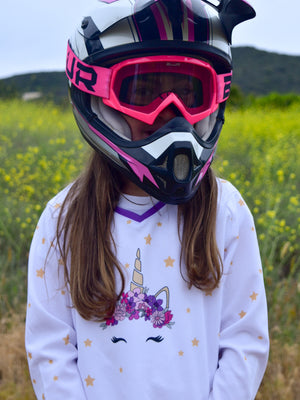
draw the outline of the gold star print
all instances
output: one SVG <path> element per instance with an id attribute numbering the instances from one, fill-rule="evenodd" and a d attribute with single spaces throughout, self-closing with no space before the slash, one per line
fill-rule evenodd
<path id="1" fill-rule="evenodd" d="M 46 240 L 44 237 L 42 240 L 42 244 L 45 244 Z"/>
<path id="2" fill-rule="evenodd" d="M 41 268 L 40 270 L 36 270 L 36 276 L 39 278 L 43 278 L 45 273 L 43 269 Z"/>
<path id="3" fill-rule="evenodd" d="M 49 360 L 49 364 L 53 364 L 53 360 Z"/>
<path id="4" fill-rule="evenodd" d="M 160 223 L 159 221 L 157 224 L 158 227 L 161 227 L 162 225 L 161 221 Z"/>
<path id="5" fill-rule="evenodd" d="M 195 337 L 192 341 L 193 346 L 198 347 L 199 341 L 199 339 L 198 341 Z"/>
<path id="6" fill-rule="evenodd" d="M 56 203 L 54 207 L 56 209 L 60 208 L 61 206 L 61 204 L 57 203 Z"/>
<path id="7" fill-rule="evenodd" d="M 178 355 L 182 357 L 184 354 L 184 352 L 183 351 L 179 351 L 178 354 Z"/>
<path id="8" fill-rule="evenodd" d="M 36 384 L 36 380 L 34 378 L 32 382 L 34 383 L 32 384 Z"/>
<path id="9" fill-rule="evenodd" d="M 175 259 L 173 259 L 169 256 L 168 258 L 163 261 L 167 264 L 164 266 L 169 267 L 169 266 L 171 267 L 175 266 L 173 265 L 175 261 Z"/>
<path id="10" fill-rule="evenodd" d="M 31 361 L 32 357 L 32 353 L 29 352 L 28 355 L 28 357 Z"/>
<path id="11" fill-rule="evenodd" d="M 61 294 L 64 296 L 66 294 L 65 290 L 61 290 Z"/>
<path id="12" fill-rule="evenodd" d="M 123 368 L 121 368 L 119 369 L 120 373 L 123 373 Z"/>
<path id="13" fill-rule="evenodd" d="M 187 308 L 186 312 L 189 313 L 191 312 L 190 308 Z"/>
<path id="14" fill-rule="evenodd" d="M 259 269 L 259 273 L 262 274 L 262 269 Z"/>
<path id="15" fill-rule="evenodd" d="M 86 385 L 87 387 L 89 386 L 93 386 L 93 383 L 95 379 L 91 377 L 90 376 L 89 374 L 88 377 L 84 380 L 86 381 Z"/>
<path id="16" fill-rule="evenodd" d="M 241 198 L 238 203 L 239 203 L 240 206 L 244 206 L 245 204 L 245 203 Z"/>
<path id="17" fill-rule="evenodd" d="M 258 293 L 253 292 L 252 295 L 248 296 L 253 300 L 251 301 L 255 301 L 257 299 Z"/>
<path id="18" fill-rule="evenodd" d="M 146 245 L 149 244 L 150 246 L 152 238 L 150 234 L 149 233 L 147 237 L 144 237 L 144 238 L 146 241 Z"/>
<path id="19" fill-rule="evenodd" d="M 44 400 L 45 400 L 45 395 L 43 393 L 42 398 Z"/>
<path id="20" fill-rule="evenodd" d="M 258 336 L 258 339 L 261 340 L 264 338 L 262 336 Z"/>
<path id="21" fill-rule="evenodd" d="M 127 223 L 128 225 L 131 224 L 132 221 L 131 220 L 127 220 Z"/>
<path id="22" fill-rule="evenodd" d="M 130 267 L 129 263 L 126 263 L 125 266 L 126 270 L 127 269 Z"/>
<path id="23" fill-rule="evenodd" d="M 240 318 L 242 319 L 246 314 L 247 313 L 242 310 L 239 314 Z"/>
<path id="24" fill-rule="evenodd" d="M 85 346 L 86 347 L 91 347 L 92 341 L 88 339 L 85 341 L 84 340 Z"/>
<path id="25" fill-rule="evenodd" d="M 69 340 L 69 338 L 70 340 L 69 335 L 68 335 L 64 338 L 63 339 L 65 343 L 65 345 L 68 345 L 70 343 Z"/>
<path id="26" fill-rule="evenodd" d="M 54 376 L 53 380 L 56 381 L 58 381 L 58 376 Z"/>

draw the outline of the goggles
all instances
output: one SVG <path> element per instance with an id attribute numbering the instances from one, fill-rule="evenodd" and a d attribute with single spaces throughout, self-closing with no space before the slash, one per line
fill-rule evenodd
<path id="1" fill-rule="evenodd" d="M 170 55 L 142 57 L 126 60 L 107 68 L 85 64 L 77 57 L 68 44 L 66 73 L 72 84 L 82 91 L 103 98 L 103 103 L 129 116 L 151 125 L 162 111 L 171 104 L 175 105 L 186 120 L 192 125 L 216 111 L 218 104 L 225 101 L 229 96 L 232 73 L 217 74 L 210 64 L 202 60 L 181 56 Z"/>

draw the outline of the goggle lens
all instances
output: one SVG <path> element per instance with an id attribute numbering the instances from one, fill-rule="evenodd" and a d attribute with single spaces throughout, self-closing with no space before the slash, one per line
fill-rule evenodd
<path id="1" fill-rule="evenodd" d="M 177 73 L 163 73 L 151 73 L 139 74 L 125 78 L 122 82 L 118 96 L 121 103 L 128 106 L 148 106 L 157 99 L 161 99 L 162 102 L 170 93 L 174 93 L 182 102 L 187 108 L 195 108 L 200 107 L 203 103 L 203 86 L 201 81 L 194 77 L 188 75 Z"/>

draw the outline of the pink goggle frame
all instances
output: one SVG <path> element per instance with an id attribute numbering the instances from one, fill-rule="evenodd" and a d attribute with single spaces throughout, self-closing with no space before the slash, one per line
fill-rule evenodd
<path id="1" fill-rule="evenodd" d="M 143 57 L 126 60 L 107 68 L 86 64 L 77 57 L 68 44 L 67 56 L 66 73 L 72 84 L 83 92 L 103 98 L 103 103 L 127 115 L 151 125 L 162 111 L 173 103 L 188 122 L 194 124 L 203 119 L 212 113 L 218 108 L 218 104 L 225 101 L 229 97 L 232 73 L 221 74 L 217 74 L 210 64 L 202 60 L 181 56 L 168 55 Z M 150 104 L 140 105 L 132 104 L 121 99 L 120 92 L 122 83 L 126 78 L 130 78 L 135 76 L 137 69 L 140 76 L 160 74 L 181 76 L 191 77 L 201 83 L 202 87 L 203 98 L 201 104 L 194 106 L 187 105 L 184 101 L 176 92 L 169 90 L 164 95 L 158 94 Z"/>

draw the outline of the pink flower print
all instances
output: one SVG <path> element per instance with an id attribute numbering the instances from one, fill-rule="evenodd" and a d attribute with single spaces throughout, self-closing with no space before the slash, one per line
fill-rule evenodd
<path id="1" fill-rule="evenodd" d="M 112 317 L 107 319 L 105 323 L 106 323 L 107 326 L 111 325 L 112 326 L 117 325 L 118 323 L 118 322 L 114 317 L 113 315 Z"/>
<path id="2" fill-rule="evenodd" d="M 122 293 L 122 296 L 121 303 L 123 303 L 127 304 L 128 302 L 128 293 L 124 294 L 126 293 Z"/>
<path id="3" fill-rule="evenodd" d="M 147 308 L 146 310 L 145 317 L 145 321 L 151 320 L 150 319 L 150 318 L 152 314 L 152 310 L 151 308 Z"/>
<path id="4" fill-rule="evenodd" d="M 125 319 L 126 315 L 126 304 L 122 303 L 118 303 L 115 309 L 114 315 L 115 320 L 119 321 L 123 321 Z"/>
<path id="5" fill-rule="evenodd" d="M 143 301 L 145 297 L 145 295 L 146 294 L 142 293 L 141 288 L 136 288 L 132 291 L 129 291 L 128 294 L 129 302 L 133 302 L 136 303 L 140 301 Z"/>
<path id="6" fill-rule="evenodd" d="M 164 324 L 165 325 L 166 325 L 172 320 L 173 316 L 171 313 L 171 311 L 166 311 L 164 317 L 165 317 Z"/>
<path id="7" fill-rule="evenodd" d="M 151 320 L 152 323 L 154 328 L 158 327 L 161 328 L 164 324 L 165 320 L 165 316 L 163 311 L 154 311 L 152 315 Z"/>
<path id="8" fill-rule="evenodd" d="M 149 305 L 145 302 L 144 301 L 140 301 L 136 303 L 136 309 L 140 311 L 145 311 L 145 312 L 149 309 Z"/>

